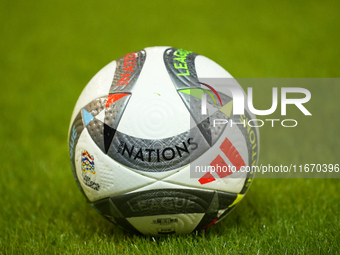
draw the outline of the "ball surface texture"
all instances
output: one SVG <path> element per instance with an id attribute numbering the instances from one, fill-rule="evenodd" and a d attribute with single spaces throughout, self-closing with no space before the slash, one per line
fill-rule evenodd
<path id="1" fill-rule="evenodd" d="M 254 173 L 250 171 L 240 171 L 247 166 L 254 166 L 258 163 L 259 147 L 259 129 L 254 125 L 248 125 L 248 120 L 256 119 L 245 106 L 245 115 L 234 116 L 232 112 L 233 98 L 231 92 L 203 81 L 229 79 L 235 81 L 229 73 L 213 61 L 205 57 L 183 49 L 167 47 L 152 47 L 130 53 L 108 64 L 93 77 L 83 90 L 75 106 L 71 119 L 68 141 L 70 161 L 74 176 L 79 188 L 90 203 L 100 214 L 113 223 L 130 232 L 156 236 L 166 234 L 186 234 L 203 229 L 218 222 L 228 214 L 244 196 L 253 179 Z M 232 121 L 240 124 L 232 125 Z"/>

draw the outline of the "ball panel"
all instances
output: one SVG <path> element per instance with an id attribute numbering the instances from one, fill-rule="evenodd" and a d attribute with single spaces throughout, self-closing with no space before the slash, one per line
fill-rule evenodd
<path id="1" fill-rule="evenodd" d="M 135 229 L 144 234 L 153 235 L 170 234 L 174 233 L 179 234 L 186 234 L 191 232 L 195 229 L 199 230 L 206 227 L 213 221 L 223 215 L 234 206 L 234 202 L 237 198 L 236 194 L 217 191 L 207 191 L 195 189 L 154 189 L 146 191 L 129 193 L 94 202 L 93 205 L 103 216 L 115 223 L 131 230 Z"/>
<path id="2" fill-rule="evenodd" d="M 190 51 L 185 50 L 176 48 L 170 48 L 165 50 L 163 56 L 164 64 L 169 75 L 176 89 L 177 90 L 190 88 L 194 82 L 196 86 L 197 76 L 195 65 L 195 59 L 197 54 Z"/>
<path id="3" fill-rule="evenodd" d="M 118 209 L 110 200 L 110 198 L 105 198 L 91 203 L 92 207 L 99 213 L 108 220 L 122 229 L 129 232 L 136 234 L 141 234 L 135 227 L 131 225 L 125 217 L 120 213 Z"/>
<path id="4" fill-rule="evenodd" d="M 86 128 L 81 133 L 77 144 L 75 148 L 75 170 L 80 184 L 87 198 L 91 201 L 95 201 L 109 196 L 113 196 L 125 193 L 137 189 L 155 182 L 155 179 L 147 177 L 125 167 L 104 154 L 98 146 L 97 147 Z M 91 155 L 91 161 L 93 164 L 93 172 L 84 169 L 83 165 L 84 151 Z"/>
<path id="5" fill-rule="evenodd" d="M 108 92 L 109 94 L 116 93 L 131 93 L 136 83 L 143 68 L 146 57 L 146 52 L 143 50 L 134 52 L 127 54 L 116 61 L 117 65 L 112 82 L 112 84 Z"/>
<path id="6" fill-rule="evenodd" d="M 214 121 L 215 119 L 224 120 L 228 120 L 230 116 L 226 114 L 226 112 L 222 106 L 217 104 L 213 101 L 212 97 L 207 97 L 207 113 L 203 115 L 201 111 L 202 107 L 201 97 L 205 92 L 205 90 L 198 88 L 190 88 L 183 90 L 178 90 L 179 95 L 185 104 L 187 108 L 191 115 L 192 119 L 190 122 L 190 126 L 193 127 L 197 126 L 201 133 L 203 137 L 207 142 L 211 146 L 213 146 L 226 128 L 226 125 L 215 125 Z M 232 98 L 222 93 L 218 93 L 224 106 L 232 102 Z"/>
<path id="7" fill-rule="evenodd" d="M 170 214 L 205 213 L 209 207 L 211 201 L 214 195 L 214 192 L 194 189 L 152 189 L 152 190 L 133 192 L 110 198 L 114 204 L 119 205 L 120 210 L 125 217 L 129 218 L 134 217 Z"/>
<path id="8" fill-rule="evenodd" d="M 196 127 L 183 133 L 175 136 L 162 139 L 143 139 L 127 135 L 118 131 L 115 133 L 115 137 L 107 154 L 113 159 L 130 168 L 146 172 L 162 172 L 180 168 L 190 163 L 191 160 L 197 158 L 205 151 L 209 149 L 209 146 L 202 136 L 201 132 Z"/>
<path id="9" fill-rule="evenodd" d="M 114 73 L 115 73 L 116 65 L 116 61 L 113 61 L 107 65 L 100 70 L 89 82 L 85 87 L 80 96 L 75 106 L 71 119 L 71 124 L 81 109 L 82 108 L 90 102 L 95 99 L 104 96 L 106 97 L 111 86 L 112 81 Z"/>
<path id="10" fill-rule="evenodd" d="M 190 129 L 190 116 L 185 106 L 178 96 L 170 78 L 169 77 L 163 63 L 163 51 L 156 47 L 156 50 L 150 49 L 146 49 L 147 56 L 143 68 L 138 79 L 138 83 L 133 87 L 131 99 L 125 110 L 124 114 L 118 127 L 119 131 L 127 135 L 144 139 L 162 139 L 175 136 L 184 132 Z"/>
<path id="11" fill-rule="evenodd" d="M 189 166 L 174 174 L 165 179 L 167 181 L 193 187 L 230 192 L 238 193 L 242 191 L 247 173 L 238 171 L 229 175 L 220 175 L 224 173 L 213 172 L 209 170 L 209 166 L 216 166 L 216 159 L 218 155 L 227 166 L 236 166 L 237 161 L 233 159 L 236 153 L 243 159 L 245 165 L 249 165 L 249 156 L 251 159 L 252 153 L 252 143 L 246 141 L 244 134 L 240 129 L 240 125 L 235 125 L 232 127 L 228 124 L 224 131 L 220 136 L 216 143 L 208 150 L 201 154 L 201 157 L 194 159 L 193 157 Z M 209 182 L 200 182 L 204 175 L 210 171 L 213 178 L 213 180 Z M 189 176 L 193 178 L 188 178 Z"/>

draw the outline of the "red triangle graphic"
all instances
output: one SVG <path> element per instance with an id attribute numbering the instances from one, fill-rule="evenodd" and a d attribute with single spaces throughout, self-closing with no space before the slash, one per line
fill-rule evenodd
<path id="1" fill-rule="evenodd" d="M 115 94 L 109 94 L 107 98 L 106 106 L 105 106 L 106 108 L 116 101 L 127 95 L 130 95 L 130 93 L 119 93 Z"/>
<path id="2" fill-rule="evenodd" d="M 205 175 L 198 180 L 202 185 L 216 180 L 210 172 L 207 172 Z"/>

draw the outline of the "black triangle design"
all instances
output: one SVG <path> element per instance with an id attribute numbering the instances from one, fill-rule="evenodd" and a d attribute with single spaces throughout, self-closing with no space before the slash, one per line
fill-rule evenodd
<path id="1" fill-rule="evenodd" d="M 114 137 L 114 135 L 116 131 L 117 130 L 109 126 L 104 123 L 104 143 L 105 153 L 107 153 L 110 147 L 112 141 Z"/>
<path id="2" fill-rule="evenodd" d="M 212 146 L 212 137 L 211 132 L 210 121 L 209 117 L 207 118 L 197 125 L 197 126 L 204 137 L 210 146 Z"/>

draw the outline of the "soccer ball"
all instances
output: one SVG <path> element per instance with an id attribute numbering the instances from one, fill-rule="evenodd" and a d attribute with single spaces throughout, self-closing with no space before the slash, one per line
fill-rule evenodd
<path id="1" fill-rule="evenodd" d="M 227 215 L 244 196 L 253 179 L 254 172 L 240 170 L 246 166 L 257 165 L 259 150 L 259 129 L 254 125 L 249 126 L 247 120 L 255 118 L 245 106 L 245 115 L 237 116 L 232 113 L 233 98 L 230 92 L 222 92 L 210 84 L 200 82 L 200 78 L 233 78 L 230 74 L 210 59 L 182 49 L 167 47 L 150 47 L 139 51 L 130 53 L 108 64 L 93 77 L 82 92 L 74 108 L 69 129 L 69 151 L 70 161 L 74 176 L 79 188 L 94 208 L 104 217 L 125 230 L 148 235 L 177 234 L 184 234 L 203 229 L 218 222 Z M 224 120 L 223 124 L 215 125 L 215 119 Z M 231 119 L 240 124 L 231 125 Z M 205 104 L 202 95 L 206 95 Z"/>

